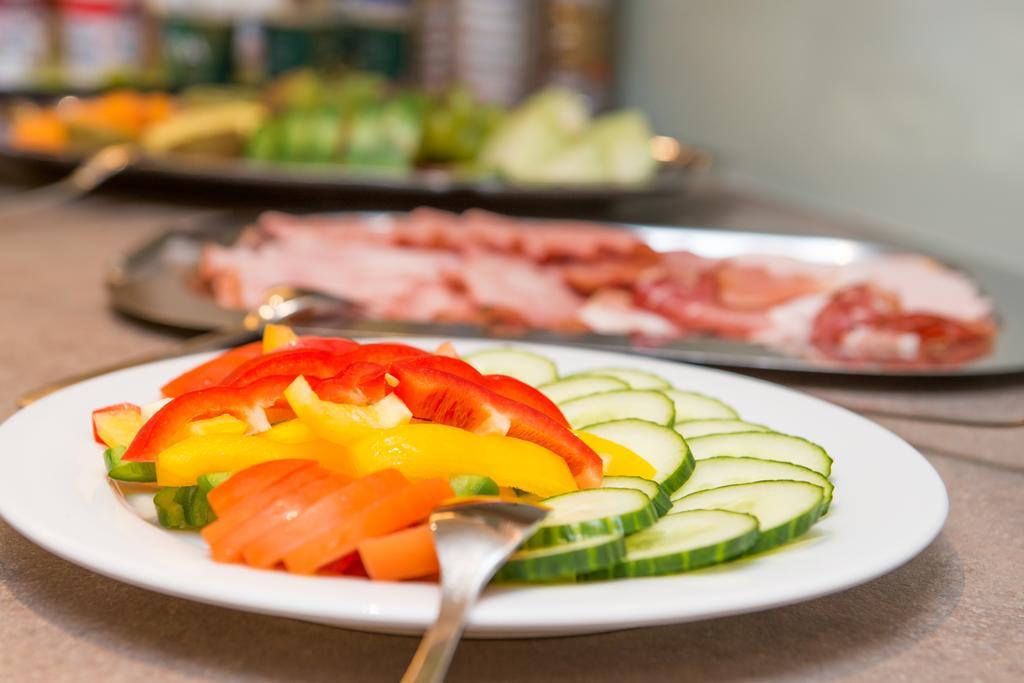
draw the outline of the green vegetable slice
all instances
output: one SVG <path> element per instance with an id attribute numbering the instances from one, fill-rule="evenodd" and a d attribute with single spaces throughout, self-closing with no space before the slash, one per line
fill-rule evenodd
<path id="1" fill-rule="evenodd" d="M 558 378 L 557 367 L 553 361 L 537 353 L 512 347 L 501 347 L 487 349 L 466 355 L 463 359 L 483 374 L 501 374 L 513 377 L 533 386 L 538 386 L 554 382 Z"/>
<path id="2" fill-rule="evenodd" d="M 540 386 L 539 390 L 558 405 L 576 398 L 601 393 L 629 388 L 626 383 L 616 378 L 593 375 L 578 375 L 563 378 L 554 382 Z"/>
<path id="3" fill-rule="evenodd" d="M 684 438 L 689 439 L 712 434 L 759 431 L 764 432 L 772 431 L 769 427 L 736 419 L 714 418 L 716 419 L 690 420 L 676 423 L 675 428 Z"/>
<path id="4" fill-rule="evenodd" d="M 674 402 L 676 422 L 704 419 L 738 419 L 738 414 L 732 407 L 717 399 L 697 392 L 674 389 L 665 389 L 664 393 Z"/>
<path id="5" fill-rule="evenodd" d="M 585 579 L 603 579 L 662 575 L 687 571 L 724 562 L 743 554 L 755 545 L 759 536 L 757 519 L 748 514 L 719 510 L 693 510 L 669 514 L 651 527 L 626 538 L 626 557 L 622 562 L 586 575 Z"/>
<path id="6" fill-rule="evenodd" d="M 824 476 L 829 476 L 831 470 L 832 460 L 820 446 L 802 438 L 771 432 L 742 432 L 710 435 L 692 438 L 687 441 L 695 459 L 700 460 L 718 456 L 746 457 L 787 462 L 809 468 Z"/>
<path id="7" fill-rule="evenodd" d="M 686 442 L 673 428 L 637 419 L 629 419 L 608 422 L 590 426 L 586 431 L 626 447 L 655 467 L 655 475 L 651 478 L 661 486 L 665 493 L 670 495 L 687 480 L 694 467 L 694 459 Z"/>
<path id="8" fill-rule="evenodd" d="M 589 538 L 570 543 L 534 549 L 521 550 L 512 555 L 508 561 L 496 574 L 495 581 L 547 581 L 559 579 L 572 579 L 578 574 L 592 572 L 619 562 L 625 557 L 625 544 L 621 533 L 612 533 L 607 535 Z"/>
<path id="9" fill-rule="evenodd" d="M 674 503 L 672 513 L 701 509 L 705 510 L 714 509 L 750 514 L 757 518 L 760 528 L 760 535 L 750 552 L 760 552 L 785 543 L 804 534 L 823 513 L 826 507 L 824 493 L 821 487 L 802 481 L 762 481 L 758 482 L 730 485 L 698 492 L 681 498 Z"/>
<path id="10" fill-rule="evenodd" d="M 673 500 L 701 491 L 728 485 L 760 481 L 781 480 L 803 481 L 821 487 L 824 493 L 826 505 L 832 500 L 833 485 L 828 479 L 813 470 L 790 463 L 752 458 L 716 457 L 698 461 L 692 474 L 685 484 L 671 496 Z"/>
<path id="11" fill-rule="evenodd" d="M 659 517 L 665 515 L 672 505 L 671 500 L 659 484 L 651 480 L 633 476 L 604 476 L 601 488 L 619 488 L 639 490 L 645 494 L 651 501 Z"/>
<path id="12" fill-rule="evenodd" d="M 581 397 L 562 403 L 560 407 L 565 417 L 575 429 L 583 429 L 595 424 L 624 419 L 638 419 L 662 425 L 672 425 L 674 421 L 674 409 L 672 401 L 662 392 L 655 390 L 631 390 L 613 391 Z"/>

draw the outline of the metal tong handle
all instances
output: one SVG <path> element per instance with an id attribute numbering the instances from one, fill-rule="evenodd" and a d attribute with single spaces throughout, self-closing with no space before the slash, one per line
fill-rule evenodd
<path id="1" fill-rule="evenodd" d="M 139 159 L 140 151 L 135 145 L 128 143 L 119 143 L 104 147 L 89 156 L 61 180 L 30 190 L 4 202 L 4 206 L 0 210 L 0 218 L 4 219 L 65 204 L 89 193 L 111 177 L 119 173 Z"/>

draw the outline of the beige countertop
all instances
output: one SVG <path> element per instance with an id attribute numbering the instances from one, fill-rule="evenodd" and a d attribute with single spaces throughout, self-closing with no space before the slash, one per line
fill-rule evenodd
<path id="1" fill-rule="evenodd" d="M 885 424 L 919 445 L 947 484 L 951 505 L 949 520 L 940 537 L 919 557 L 887 576 L 836 595 L 785 608 L 703 622 L 582 637 L 510 641 L 466 641 L 460 648 L 449 681 L 666 681 L 689 680 L 854 681 L 1024 681 L 1024 446 L 1024 429 L 963 429 L 886 419 Z M 365 634 L 227 610 L 168 597 L 114 582 L 47 554 L 0 521 L 0 681 L 268 680 L 397 681 L 417 643 L 411 638 Z M 12 413 L 15 397 L 37 385 L 83 369 L 170 347 L 179 337 L 120 318 L 108 308 L 101 278 L 115 255 L 161 230 L 169 222 L 212 208 L 212 204 L 157 200 L 124 192 L 93 197 L 72 205 L 0 223 L 0 285 L 6 321 L 0 329 L 0 419 Z M 771 378 L 845 402 L 884 407 L 1024 415 L 1024 378 L 941 385 L 926 392 L 891 384 L 881 387 L 777 375 Z M 679 222 L 751 229 L 857 234 L 860 228 L 709 186 L 670 211 Z"/>

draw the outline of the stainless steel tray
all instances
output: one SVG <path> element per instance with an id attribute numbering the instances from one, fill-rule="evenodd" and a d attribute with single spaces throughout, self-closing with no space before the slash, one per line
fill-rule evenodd
<path id="1" fill-rule="evenodd" d="M 118 176 L 143 181 L 167 181 L 205 187 L 227 187 L 255 192 L 268 189 L 328 193 L 332 196 L 437 198 L 464 197 L 479 201 L 534 202 L 553 200 L 575 204 L 598 204 L 631 199 L 677 194 L 685 191 L 689 179 L 708 163 L 706 153 L 691 150 L 678 161 L 661 165 L 658 172 L 650 182 L 633 185 L 519 185 L 493 180 L 466 177 L 441 169 L 419 169 L 392 176 L 355 172 L 340 165 L 319 166 L 307 164 L 261 164 L 239 159 L 218 159 L 178 156 L 161 158 L 145 157 L 127 166 Z M 48 154 L 15 149 L 0 142 L 0 160 L 28 165 L 53 171 L 69 171 L 83 161 L 84 155 L 72 153 Z"/>
<path id="2" fill-rule="evenodd" d="M 827 364 L 787 355 L 760 345 L 709 338 L 688 338 L 657 346 L 636 346 L 628 337 L 593 334 L 572 335 L 531 331 L 513 339 L 557 343 L 628 352 L 696 363 L 745 368 L 881 376 L 931 377 L 977 376 L 1024 372 L 1024 278 L 988 267 L 957 267 L 971 274 L 995 303 L 1001 328 L 993 352 L 982 359 L 956 367 L 920 368 Z M 245 313 L 222 308 L 193 285 L 202 242 L 232 243 L 247 222 L 246 217 L 223 215 L 207 222 L 173 229 L 133 251 L 111 269 L 107 281 L 113 306 L 122 313 L 150 322 L 190 330 L 206 330 L 238 324 Z M 729 231 L 701 228 L 614 224 L 639 235 L 656 251 L 689 250 L 704 256 L 723 257 L 746 253 L 783 255 L 826 264 L 847 264 L 874 254 L 899 251 L 886 245 L 838 238 Z M 449 325 L 375 321 L 347 322 L 339 332 L 350 335 L 431 335 L 435 336 L 505 338 L 475 325 Z"/>

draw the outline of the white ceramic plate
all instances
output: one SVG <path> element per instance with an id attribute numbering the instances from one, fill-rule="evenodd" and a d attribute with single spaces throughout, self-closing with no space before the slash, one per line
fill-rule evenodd
<path id="1" fill-rule="evenodd" d="M 721 371 L 611 353 L 555 347 L 537 347 L 567 373 L 599 366 L 627 366 L 659 373 L 680 387 L 716 395 L 736 407 L 745 419 L 809 438 L 823 445 L 834 458 L 835 499 L 830 514 L 798 542 L 781 550 L 732 564 L 676 576 L 572 585 L 489 589 L 473 611 L 469 634 L 480 637 L 524 637 L 587 633 L 688 621 L 766 609 L 843 590 L 895 569 L 923 550 L 940 531 L 947 513 L 947 495 L 937 472 L 911 446 L 878 425 L 833 405 L 772 384 Z M 144 403 L 156 399 L 161 384 L 204 358 L 188 357 L 124 370 L 70 387 L 19 412 L 0 427 L 0 515 L 27 537 L 57 555 L 102 574 L 149 589 L 207 603 L 371 631 L 409 633 L 421 631 L 435 617 L 439 593 L 434 585 L 419 583 L 375 583 L 353 578 L 303 577 L 212 562 L 196 534 L 162 530 L 133 512 L 105 481 L 100 448 L 91 440 L 90 410 L 121 401 Z M 457 344 L 462 352 L 481 348 L 485 343 L 464 341 Z M 428 348 L 440 340 L 412 340 Z"/>

